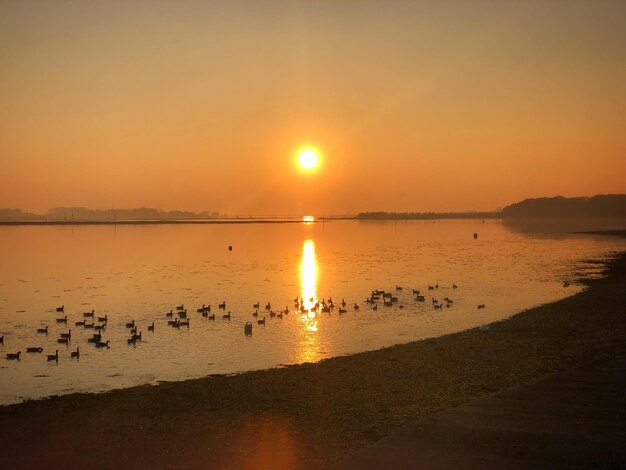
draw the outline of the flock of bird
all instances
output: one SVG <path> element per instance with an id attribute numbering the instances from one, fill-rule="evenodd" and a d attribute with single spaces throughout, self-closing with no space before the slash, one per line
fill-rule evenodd
<path id="1" fill-rule="evenodd" d="M 305 299 L 296 296 L 293 300 L 293 307 L 291 311 L 287 305 L 283 310 L 275 311 L 269 301 L 264 307 L 264 315 L 260 318 L 261 305 L 259 301 L 252 306 L 254 320 L 245 322 L 244 331 L 245 335 L 251 335 L 254 321 L 261 326 L 266 326 L 266 317 L 280 319 L 292 312 L 301 314 L 316 313 L 332 313 L 336 308 L 340 315 L 347 313 L 349 307 L 344 299 L 336 304 L 332 298 L 317 300 L 313 298 Z M 75 327 L 81 327 L 86 330 L 94 330 L 93 336 L 86 338 L 88 343 L 99 349 L 110 349 L 110 340 L 104 339 L 102 333 L 106 331 L 109 319 L 107 315 L 97 317 L 94 310 L 82 313 L 81 320 L 73 322 Z M 384 307 L 391 307 L 395 305 L 401 310 L 405 306 L 399 302 L 398 294 L 404 290 L 401 286 L 395 285 L 395 292 L 380 290 L 372 290 L 370 295 L 363 300 L 373 311 L 377 311 L 380 303 Z M 188 309 L 182 303 L 164 314 L 167 326 L 177 329 L 190 327 L 190 321 Z M 440 301 L 429 292 L 439 290 L 439 284 L 427 286 L 431 303 L 435 310 L 452 307 L 454 300 L 446 296 Z M 128 332 L 127 344 L 133 345 L 143 340 L 143 332 L 138 330 L 138 325 L 134 319 L 124 324 Z M 211 305 L 203 305 L 195 310 L 204 318 L 211 321 L 216 321 L 216 314 L 212 312 Z M 56 342 L 69 348 L 72 338 L 72 328 L 67 331 L 60 333 Z M 218 304 L 218 309 L 225 312 L 221 315 L 222 320 L 231 320 L 232 315 L 231 311 L 226 309 L 226 300 Z M 416 302 L 426 302 L 426 296 L 417 289 L 412 289 L 412 299 Z M 40 346 L 26 347 L 26 353 L 39 354 L 45 350 Z M 57 348 L 54 354 L 47 354 L 45 360 L 59 362 L 59 352 Z M 21 350 L 14 353 L 5 354 L 7 360 L 20 360 Z M 55 323 L 61 325 L 68 325 L 68 315 L 55 318 Z M 77 346 L 75 351 L 70 351 L 70 359 L 80 359 L 80 346 Z M 49 326 L 36 329 L 36 333 L 47 336 L 49 332 Z M 146 327 L 149 333 L 155 333 L 155 321 Z M 56 307 L 56 313 L 65 314 L 65 306 Z M 357 312 L 360 308 L 359 303 L 354 303 L 350 308 Z M 4 345 L 4 336 L 0 336 L 0 345 Z M 483 310 L 486 305 L 480 304 L 476 307 Z M 452 290 L 459 288 L 456 284 L 452 284 Z"/>

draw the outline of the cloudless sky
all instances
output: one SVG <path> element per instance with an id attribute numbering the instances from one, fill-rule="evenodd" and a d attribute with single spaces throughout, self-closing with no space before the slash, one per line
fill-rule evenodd
<path id="1" fill-rule="evenodd" d="M 491 210 L 528 197 L 561 195 L 572 196 L 626 192 L 626 1 L 434 1 L 430 2 L 313 0 L 309 1 L 4 1 L 0 2 L 0 206 L 40 211 L 57 206 L 108 208 L 150 207 L 243 214 L 351 213 L 368 210 L 425 211 Z M 293 162 L 297 150 L 308 145 L 319 149 L 322 163 L 316 172 L 302 173 Z"/>

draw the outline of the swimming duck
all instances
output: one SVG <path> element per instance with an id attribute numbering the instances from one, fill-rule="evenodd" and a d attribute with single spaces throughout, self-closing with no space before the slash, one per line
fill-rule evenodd
<path id="1" fill-rule="evenodd" d="M 94 316 L 95 310 L 90 311 L 92 312 L 85 312 L 83 313 L 83 317 L 87 318 L 91 317 L 92 319 Z"/>
<path id="2" fill-rule="evenodd" d="M 6 354 L 6 359 L 9 360 L 20 360 L 21 351 L 16 352 L 18 353 L 10 353 Z"/>
<path id="3" fill-rule="evenodd" d="M 57 349 L 54 355 L 47 355 L 47 361 L 57 361 L 58 363 L 58 351 Z"/>
<path id="4" fill-rule="evenodd" d="M 227 314 L 223 315 L 223 317 L 221 318 L 226 319 L 230 320 L 231 318 L 231 314 L 230 310 Z"/>
<path id="5" fill-rule="evenodd" d="M 79 359 L 80 355 L 79 348 L 78 346 L 75 352 L 71 352 L 71 358 L 74 358 Z"/>
<path id="6" fill-rule="evenodd" d="M 266 318 L 264 317 L 263 319 L 259 320 L 257 320 L 258 325 L 265 325 L 266 323 Z"/>
<path id="7" fill-rule="evenodd" d="M 63 323 L 67 324 L 67 316 L 63 317 L 65 318 L 57 318 L 56 321 L 58 323 Z"/>
<path id="8" fill-rule="evenodd" d="M 56 308 L 56 312 L 64 312 L 64 305 L 61 306 Z"/>
<path id="9" fill-rule="evenodd" d="M 43 328 L 39 328 L 37 329 L 37 333 L 48 334 L 48 326 L 47 326 Z"/>
<path id="10" fill-rule="evenodd" d="M 155 325 L 153 321 L 152 323 L 149 327 L 148 325 L 148 331 L 154 332 Z"/>

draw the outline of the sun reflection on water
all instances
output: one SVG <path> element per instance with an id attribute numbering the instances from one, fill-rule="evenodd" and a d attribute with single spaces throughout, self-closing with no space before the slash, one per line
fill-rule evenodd
<path id="1" fill-rule="evenodd" d="M 304 328 L 304 332 L 301 350 L 299 354 L 301 362 L 313 362 L 320 359 L 317 344 L 318 320 L 314 308 L 317 302 L 317 292 L 318 269 L 315 251 L 315 244 L 313 240 L 306 240 L 303 245 L 302 258 L 300 269 L 301 293 L 302 304 L 304 309 L 301 313 L 300 318 Z"/>

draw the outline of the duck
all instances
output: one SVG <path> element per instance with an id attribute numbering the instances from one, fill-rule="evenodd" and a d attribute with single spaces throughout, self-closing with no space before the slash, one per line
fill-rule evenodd
<path id="1" fill-rule="evenodd" d="M 345 299 L 342 299 L 341 305 L 343 306 L 341 307 L 345 307 L 346 305 Z"/>
<path id="2" fill-rule="evenodd" d="M 135 326 L 135 322 L 134 320 L 130 321 L 132 322 L 126 323 L 125 327 L 128 328 L 134 328 Z"/>
<path id="3" fill-rule="evenodd" d="M 414 295 L 418 295 L 420 294 L 420 290 L 418 289 L 412 289 L 412 294 Z"/>
<path id="4" fill-rule="evenodd" d="M 453 290 L 454 289 L 458 288 L 458 284 L 457 286 L 454 282 L 452 285 Z"/>
<path id="5" fill-rule="evenodd" d="M 342 314 L 347 313 L 347 310 L 343 308 L 339 308 L 339 311 L 338 309 L 339 314 Z"/>
<path id="6" fill-rule="evenodd" d="M 260 307 L 260 303 L 258 302 L 254 304 L 253 304 L 252 308 L 255 309 L 257 309 L 257 311 Z"/>
<path id="7" fill-rule="evenodd" d="M 152 323 L 149 327 L 148 325 L 148 331 L 154 332 L 155 325 L 153 321 Z"/>
<path id="8" fill-rule="evenodd" d="M 73 330 L 69 329 L 67 333 L 62 333 L 61 332 L 60 337 L 63 338 L 71 339 L 71 331 Z"/>
<path id="9" fill-rule="evenodd" d="M 223 317 L 221 318 L 226 319 L 230 320 L 231 318 L 231 314 L 230 310 L 227 314 L 223 315 Z"/>
<path id="10" fill-rule="evenodd" d="M 178 314 L 180 319 L 181 318 L 187 318 L 187 310 L 183 310 L 185 311 L 180 311 Z"/>
<path id="11" fill-rule="evenodd" d="M 177 319 L 173 320 L 169 320 L 167 323 L 168 325 L 173 327 L 177 327 L 179 323 L 179 320 Z"/>
<path id="12" fill-rule="evenodd" d="M 80 355 L 79 347 L 78 346 L 75 352 L 71 352 L 71 358 L 74 358 L 79 359 Z"/>
<path id="13" fill-rule="evenodd" d="M 141 341 L 142 339 L 142 332 L 139 332 L 139 334 L 133 334 L 132 338 L 133 337 L 136 340 Z"/>
<path id="14" fill-rule="evenodd" d="M 86 320 L 82 320 L 84 321 L 79 321 L 75 322 L 75 326 L 84 326 L 86 322 Z"/>
<path id="15" fill-rule="evenodd" d="M 172 317 L 173 315 L 173 310 L 169 310 L 171 311 L 166 313 L 166 317 Z"/>
<path id="16" fill-rule="evenodd" d="M 277 319 L 283 319 L 283 313 L 281 312 L 282 313 L 277 313 L 276 316 Z"/>
<path id="17" fill-rule="evenodd" d="M 69 343 L 69 338 L 58 338 L 57 341 L 58 344 L 64 344 L 68 345 Z"/>
<path id="18" fill-rule="evenodd" d="M 428 285 L 428 290 L 434 290 L 434 286 Z"/>
<path id="19" fill-rule="evenodd" d="M 59 307 L 56 307 L 56 312 L 64 312 L 64 305 L 63 305 Z"/>
<path id="20" fill-rule="evenodd" d="M 479 309 L 483 309 L 485 308 L 485 304 L 480 304 L 476 307 Z"/>
<path id="21" fill-rule="evenodd" d="M 95 325 L 94 328 L 95 330 L 100 331 L 104 330 L 106 329 L 106 325 L 104 324 L 100 324 L 102 325 Z"/>
<path id="22" fill-rule="evenodd" d="M 65 318 L 57 318 L 56 321 L 58 323 L 63 323 L 67 324 L 67 316 L 63 317 Z"/>
<path id="23" fill-rule="evenodd" d="M 101 322 L 107 323 L 108 321 L 108 315 L 103 316 L 105 317 L 98 317 L 98 321 Z"/>
<path id="24" fill-rule="evenodd" d="M 47 326 L 43 328 L 38 328 L 37 331 L 37 333 L 46 334 L 48 334 L 48 326 Z"/>
<path id="25" fill-rule="evenodd" d="M 99 341 L 95 343 L 95 346 L 98 348 L 110 348 L 109 343 L 110 345 L 110 341 L 106 340 L 108 341 L 104 342 Z"/>
<path id="26" fill-rule="evenodd" d="M 440 304 L 433 304 L 434 309 L 441 309 L 442 307 L 442 305 Z"/>
<path id="27" fill-rule="evenodd" d="M 268 302 L 265 307 L 265 310 L 271 310 L 271 304 L 272 303 Z"/>
<path id="28" fill-rule="evenodd" d="M 263 319 L 259 320 L 257 320 L 258 325 L 265 325 L 266 323 L 266 319 L 264 316 Z"/>
<path id="29" fill-rule="evenodd" d="M 415 301 L 421 302 L 425 302 L 425 296 L 419 295 L 418 294 L 415 298 Z"/>
<path id="30" fill-rule="evenodd" d="M 400 291 L 404 290 L 403 289 L 403 287 L 396 285 L 395 288 L 397 292 Z"/>
<path id="31" fill-rule="evenodd" d="M 359 306 L 356 302 L 354 305 L 354 310 L 358 310 L 359 308 Z"/>
<path id="32" fill-rule="evenodd" d="M 6 354 L 6 359 L 9 360 L 20 360 L 21 351 L 16 352 L 18 353 L 10 353 Z"/>
<path id="33" fill-rule="evenodd" d="M 274 318 L 276 315 L 276 313 L 272 310 L 271 309 L 269 314 L 271 318 Z"/>
<path id="34" fill-rule="evenodd" d="M 208 318 L 207 316 L 208 320 L 213 320 L 214 322 L 215 318 L 215 314 L 211 314 L 213 315 L 209 315 Z"/>
<path id="35" fill-rule="evenodd" d="M 94 334 L 92 338 L 88 338 L 88 343 L 96 343 L 101 341 L 102 337 L 102 336 L 99 332 L 98 334 Z"/>
<path id="36" fill-rule="evenodd" d="M 378 305 L 377 304 L 373 304 L 375 305 L 371 308 L 375 311 L 379 310 L 378 309 Z"/>
<path id="37" fill-rule="evenodd" d="M 383 303 L 385 307 L 389 307 L 393 306 L 393 303 L 390 301 L 384 301 L 384 303 Z"/>
<path id="38" fill-rule="evenodd" d="M 222 303 L 218 304 L 218 308 L 221 309 L 225 309 L 226 307 L 226 303 L 224 300 Z"/>
<path id="39" fill-rule="evenodd" d="M 179 322 L 179 325 L 182 326 L 187 326 L 185 327 L 189 328 L 190 319 L 187 319 L 184 321 Z"/>
<path id="40" fill-rule="evenodd" d="M 138 330 L 138 328 L 136 325 L 135 327 L 130 329 L 129 333 L 132 335 L 136 334 Z"/>
<path id="41" fill-rule="evenodd" d="M 91 323 L 86 323 L 84 324 L 84 328 L 88 329 L 93 328 L 95 328 L 95 326 L 93 322 Z"/>
<path id="42" fill-rule="evenodd" d="M 180 304 L 182 305 L 176 306 L 177 311 L 178 310 L 184 310 L 184 304 Z"/>
<path id="43" fill-rule="evenodd" d="M 203 304 L 202 307 L 197 309 L 197 313 L 203 313 L 205 310 L 205 304 Z"/>
<path id="44" fill-rule="evenodd" d="M 252 333 L 252 323 L 250 322 L 246 322 L 244 326 L 244 333 L 247 335 L 251 335 Z"/>
<path id="45" fill-rule="evenodd" d="M 259 313 L 258 314 L 258 310 L 255 310 L 254 314 L 253 312 L 252 315 L 254 317 L 258 317 Z"/>
<path id="46" fill-rule="evenodd" d="M 94 316 L 95 310 L 90 311 L 92 312 L 85 312 L 83 313 L 83 317 L 87 318 L 91 317 L 92 319 Z"/>
<path id="47" fill-rule="evenodd" d="M 57 349 L 54 355 L 47 355 L 47 361 L 57 361 L 58 363 L 58 358 L 59 358 L 58 354 L 58 350 Z"/>

